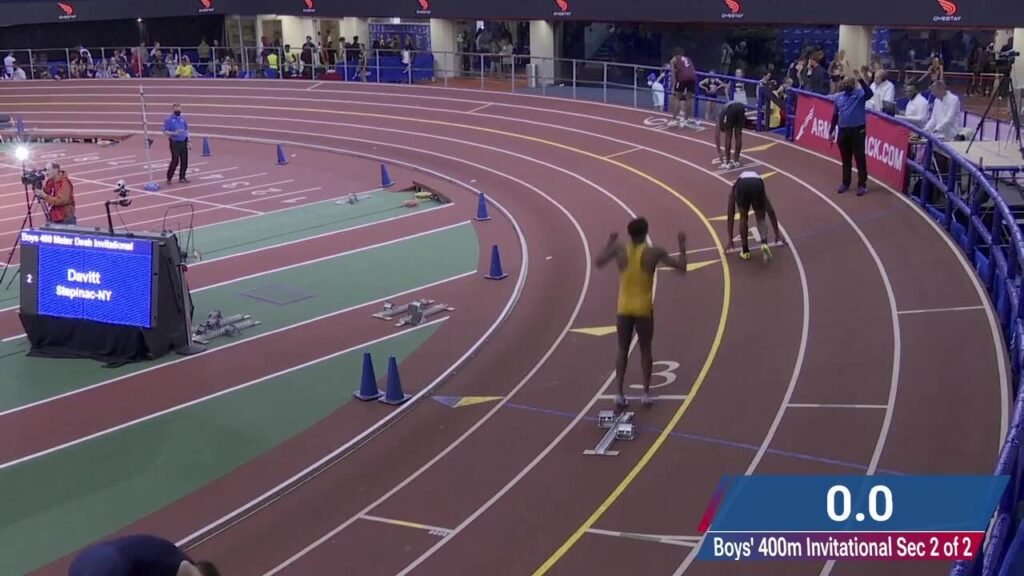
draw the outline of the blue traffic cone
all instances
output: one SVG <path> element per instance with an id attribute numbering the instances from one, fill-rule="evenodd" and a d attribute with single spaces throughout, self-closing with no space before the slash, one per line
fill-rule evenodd
<path id="1" fill-rule="evenodd" d="M 388 188 L 394 185 L 394 182 L 391 178 L 388 172 L 387 166 L 381 163 L 381 187 Z"/>
<path id="2" fill-rule="evenodd" d="M 475 220 L 480 221 L 488 221 L 491 219 L 488 213 L 487 202 L 485 195 L 481 192 L 478 197 L 478 207 L 476 215 Z"/>
<path id="3" fill-rule="evenodd" d="M 379 398 L 383 395 L 378 388 L 371 355 L 369 352 L 364 353 L 362 375 L 360 390 L 352 395 L 363 401 L 371 401 Z"/>
<path id="4" fill-rule="evenodd" d="M 286 165 L 288 162 L 287 157 L 286 159 L 284 148 L 282 144 L 277 144 L 277 165 Z"/>
<path id="5" fill-rule="evenodd" d="M 500 257 L 499 249 L 497 245 L 492 246 L 490 273 L 484 278 L 494 280 L 498 280 L 506 278 L 509 274 L 504 273 L 503 270 Z"/>
<path id="6" fill-rule="evenodd" d="M 391 405 L 398 405 L 407 401 L 411 396 L 403 393 L 396 358 L 392 356 L 388 362 L 388 375 L 385 396 L 379 401 Z"/>
<path id="7" fill-rule="evenodd" d="M 203 138 L 202 153 L 202 157 L 207 157 L 212 156 L 212 154 L 209 140 L 208 136 Z"/>

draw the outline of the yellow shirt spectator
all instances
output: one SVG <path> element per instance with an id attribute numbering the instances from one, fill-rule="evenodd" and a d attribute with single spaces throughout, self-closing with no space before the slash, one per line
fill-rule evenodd
<path id="1" fill-rule="evenodd" d="M 267 57 L 268 68 L 272 70 L 279 70 L 279 58 L 277 54 L 272 51 Z"/>
<path id="2" fill-rule="evenodd" d="M 184 62 L 177 67 L 176 72 L 176 76 L 180 78 L 189 78 L 193 77 L 194 73 L 193 68 L 190 63 Z"/>

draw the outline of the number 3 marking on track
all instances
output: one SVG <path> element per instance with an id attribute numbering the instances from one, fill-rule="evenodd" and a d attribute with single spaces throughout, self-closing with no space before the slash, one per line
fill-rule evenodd
<path id="1" fill-rule="evenodd" d="M 660 383 L 652 383 L 650 387 L 652 389 L 662 388 L 672 384 L 677 380 L 676 370 L 680 367 L 679 363 L 672 361 L 654 361 L 653 368 L 664 367 L 662 371 L 652 372 L 652 380 L 659 376 L 663 381 Z M 633 389 L 643 389 L 642 384 L 631 384 L 629 387 Z"/>

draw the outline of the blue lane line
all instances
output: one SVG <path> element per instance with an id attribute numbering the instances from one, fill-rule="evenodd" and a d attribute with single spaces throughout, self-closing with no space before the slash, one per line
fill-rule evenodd
<path id="1" fill-rule="evenodd" d="M 794 452 L 769 448 L 765 453 L 802 460 L 834 465 L 866 472 L 869 466 L 833 459 Z M 756 445 L 748 444 L 706 436 L 677 432 L 669 432 L 670 437 L 744 449 L 756 452 L 760 447 Z M 577 414 L 513 403 L 506 403 L 503 408 L 510 408 L 570 419 L 575 418 Z M 893 475 L 906 475 L 906 473 L 882 468 L 877 468 L 878 473 Z M 659 434 L 664 430 L 654 427 L 640 427 L 640 430 Z M 584 417 L 583 420 L 597 422 L 597 417 Z"/>

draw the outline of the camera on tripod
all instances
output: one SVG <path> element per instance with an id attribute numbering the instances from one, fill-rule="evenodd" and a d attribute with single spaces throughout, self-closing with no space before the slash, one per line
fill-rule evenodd
<path id="1" fill-rule="evenodd" d="M 119 180 L 116 185 L 115 193 L 118 198 L 117 203 L 119 206 L 126 207 L 131 205 L 132 201 L 129 197 L 130 192 L 124 180 Z"/>
<path id="2" fill-rule="evenodd" d="M 41 190 L 46 179 L 45 171 L 41 169 L 35 169 L 37 170 L 25 171 L 24 170 L 21 178 L 21 182 L 23 186 L 30 187 L 34 190 Z"/>

